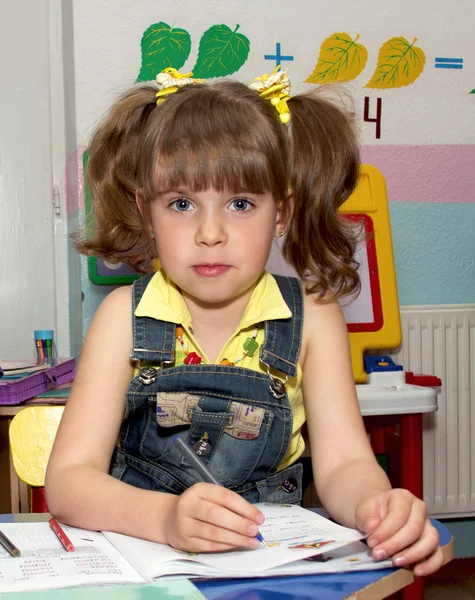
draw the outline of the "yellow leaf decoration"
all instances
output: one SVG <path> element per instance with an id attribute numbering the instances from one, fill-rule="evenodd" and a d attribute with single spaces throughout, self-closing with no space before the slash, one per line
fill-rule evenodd
<path id="1" fill-rule="evenodd" d="M 358 34 L 354 40 L 346 33 L 336 33 L 326 39 L 321 46 L 318 60 L 315 68 L 313 72 L 306 80 L 307 83 L 322 84 L 339 81 L 349 81 L 356 78 L 363 70 L 367 62 L 368 54 L 366 47 L 356 43 L 359 38 Z"/>
<path id="2" fill-rule="evenodd" d="M 364 87 L 378 89 L 386 89 L 407 86 L 413 83 L 420 75 L 424 69 L 425 61 L 425 54 L 422 49 L 414 46 L 418 38 L 415 38 L 411 44 L 403 37 L 394 37 L 385 42 L 379 52 L 377 66 L 371 79 Z"/>

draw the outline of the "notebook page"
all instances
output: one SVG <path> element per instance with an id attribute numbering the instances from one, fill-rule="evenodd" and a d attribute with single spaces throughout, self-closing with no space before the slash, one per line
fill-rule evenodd
<path id="1" fill-rule="evenodd" d="M 125 535 L 112 532 L 102 532 L 111 543 L 129 562 L 146 581 L 166 575 L 176 574 L 189 575 L 208 575 L 211 570 L 201 564 L 197 555 L 174 549 L 167 545 L 156 543 Z"/>
<path id="2" fill-rule="evenodd" d="M 391 559 L 376 562 L 371 555 L 371 551 L 363 542 L 355 541 L 331 551 L 269 569 L 252 573 L 252 578 L 277 577 L 300 575 L 326 574 L 359 571 L 378 570 L 382 569 L 395 568 Z M 167 574 L 163 579 L 180 576 L 186 573 L 188 578 L 193 579 L 197 578 L 202 579 L 231 578 L 236 579 L 249 577 L 248 573 L 228 571 L 218 571 L 210 566 L 208 571 L 204 570 L 207 565 L 200 565 L 196 568 L 180 561 L 176 561 L 167 565 Z"/>
<path id="3" fill-rule="evenodd" d="M 281 576 L 311 574 L 318 574 L 372 570 L 394 568 L 392 560 L 376 561 L 372 558 L 371 551 L 363 542 L 356 541 L 346 545 L 324 553 L 278 567 L 275 574 Z M 268 576 L 272 574 L 272 570 L 253 574 L 254 577 Z"/>
<path id="4" fill-rule="evenodd" d="M 101 533 L 63 526 L 64 531 L 75 547 L 75 552 L 66 552 L 47 522 L 39 523 L 5 523 L 0 525 L 1 530 L 20 550 L 23 556 L 14 558 L 0 545 L 0 588 L 1 592 L 52 588 L 109 583 L 143 583 L 143 579 L 118 551 L 113 547 Z"/>
<path id="5" fill-rule="evenodd" d="M 254 550 L 241 550 L 224 553 L 200 554 L 200 561 L 222 572 L 254 574 L 313 556 L 335 549 L 362 538 L 363 534 L 359 531 L 341 526 L 318 514 L 295 505 L 282 505 L 262 503 L 255 505 L 265 514 L 265 521 L 259 528 L 267 547 L 260 547 Z"/>
<path id="6" fill-rule="evenodd" d="M 179 572 L 183 575 L 211 577 L 226 574 L 230 576 L 252 576 L 263 571 L 308 558 L 339 547 L 362 538 L 363 534 L 359 531 L 343 527 L 315 513 L 294 505 L 257 504 L 267 518 L 260 527 L 260 531 L 266 543 L 266 547 L 217 553 L 190 554 L 162 545 L 119 534 L 105 532 L 104 534 L 129 561 L 144 578 L 156 578 Z"/>

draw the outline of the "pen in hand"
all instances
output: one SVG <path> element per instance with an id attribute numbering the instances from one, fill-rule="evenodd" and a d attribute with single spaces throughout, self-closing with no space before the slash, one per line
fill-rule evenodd
<path id="1" fill-rule="evenodd" d="M 206 465 L 202 461 L 190 448 L 181 437 L 177 435 L 173 439 L 175 444 L 185 458 L 189 461 L 192 466 L 200 475 L 205 482 L 214 484 L 219 486 L 223 486 L 210 471 Z M 256 537 L 262 545 L 266 545 L 262 536 L 259 532 Z"/>

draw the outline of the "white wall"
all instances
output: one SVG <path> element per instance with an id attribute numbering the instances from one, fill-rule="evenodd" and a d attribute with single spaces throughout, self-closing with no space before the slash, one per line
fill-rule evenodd
<path id="1" fill-rule="evenodd" d="M 264 58 L 275 53 L 276 43 L 281 43 L 281 54 L 294 56 L 293 60 L 282 64 L 288 67 L 294 93 L 311 88 L 305 81 L 315 68 L 323 42 L 336 32 L 345 32 L 368 50 L 368 58 L 363 70 L 346 84 L 354 94 L 359 121 L 364 161 L 380 169 L 387 180 L 400 304 L 453 304 L 475 302 L 475 238 L 473 231 L 475 200 L 475 92 L 475 72 L 473 26 L 475 19 L 475 3 L 471 0 L 458 0 L 451 4 L 441 0 L 358 0 L 295 0 L 289 3 L 266 0 L 252 3 L 235 0 L 177 0 L 167 3 L 150 0 L 102 0 L 74 0 L 74 22 L 78 153 L 83 151 L 94 126 L 119 93 L 134 83 L 141 69 L 141 38 L 149 26 L 162 21 L 172 27 L 185 29 L 191 36 L 191 52 L 181 71 L 194 70 L 202 34 L 213 25 L 224 24 L 233 29 L 239 23 L 239 31 L 250 41 L 250 52 L 244 65 L 230 77 L 246 82 L 273 69 L 276 62 Z M 423 52 L 425 60 L 422 70 L 409 85 L 384 89 L 366 87 L 377 67 L 380 50 L 387 41 L 400 35 Z M 82 290 L 85 296 L 83 308 L 85 330 L 100 301 L 110 290 L 110 286 L 96 286 L 89 281 L 83 260 Z M 363 120 L 365 96 L 370 100 L 369 116 L 374 118 L 378 97 L 382 102 L 381 137 L 376 140 L 374 123 Z M 463 68 L 451 70 L 435 68 L 436 57 L 463 58 Z"/>
<path id="2" fill-rule="evenodd" d="M 251 41 L 247 62 L 232 76 L 244 81 L 271 70 L 275 63 L 265 59 L 279 41 L 283 53 L 295 56 L 293 62 L 287 62 L 295 93 L 310 86 L 304 82 L 315 67 L 323 40 L 334 32 L 345 31 L 368 49 L 368 61 L 362 73 L 348 84 L 354 92 L 360 120 L 364 159 L 382 169 L 388 184 L 396 262 L 401 304 L 416 304 L 471 302 L 475 299 L 474 244 L 473 232 L 475 175 L 473 170 L 475 119 L 475 66 L 472 27 L 475 17 L 475 5 L 472 0 L 459 0 L 451 11 L 443 0 L 361 1 L 355 4 L 342 0 L 295 0 L 291 5 L 268 0 L 256 3 L 179 0 L 171 4 L 147 0 L 34 0 L 17 0 L 0 4 L 0 207 L 3 213 L 0 222 L 0 356 L 22 356 L 32 351 L 32 331 L 36 328 L 55 328 L 62 353 L 68 353 L 72 331 L 72 354 L 79 353 L 83 333 L 103 296 L 111 287 L 90 284 L 83 259 L 81 274 L 77 255 L 69 251 L 69 272 L 66 272 L 67 234 L 84 216 L 81 158 L 91 130 L 118 93 L 134 83 L 141 67 L 141 37 L 149 25 L 161 21 L 186 29 L 192 37 L 192 50 L 182 70 L 192 69 L 197 58 L 200 39 L 206 29 L 220 23 L 235 27 Z M 364 87 L 375 69 L 381 45 L 393 35 L 416 39 L 427 60 L 423 71 L 412 85 L 379 91 Z M 362 121 L 364 95 L 370 97 L 372 113 L 378 96 L 383 99 L 382 138 L 376 141 L 374 124 Z M 435 56 L 463 56 L 463 71 L 434 69 Z M 58 185 L 62 212 L 57 218 L 52 215 L 52 185 Z M 55 240 L 52 246 L 42 247 L 51 236 Z"/>
<path id="3" fill-rule="evenodd" d="M 56 298 L 54 268 L 52 183 L 50 106 L 49 47 L 49 9 L 47 0 L 15 0 L 15 2 L 1 2 L 0 7 L 0 247 L 0 358 L 31 357 L 34 353 L 33 329 L 56 328 Z"/>
<path id="4" fill-rule="evenodd" d="M 151 24 L 163 21 L 172 27 L 185 29 L 191 35 L 192 43 L 190 55 L 183 67 L 182 72 L 193 70 L 202 34 L 213 25 L 224 24 L 232 28 L 240 24 L 239 32 L 250 40 L 249 57 L 240 70 L 230 76 L 246 82 L 274 68 L 275 62 L 265 59 L 265 55 L 275 54 L 276 41 L 281 43 L 282 54 L 295 56 L 293 62 L 283 62 L 283 67 L 289 68 L 293 94 L 313 86 L 304 82 L 315 67 L 322 42 L 334 32 L 346 32 L 368 50 L 368 58 L 364 71 L 350 84 L 362 114 L 362 96 L 383 97 L 383 136 L 379 141 L 374 139 L 374 124 L 361 124 L 362 142 L 366 144 L 472 144 L 475 130 L 474 98 L 468 94 L 475 86 L 475 61 L 471 60 L 473 53 L 473 26 L 475 18 L 475 3 L 471 0 L 458 0 L 451 5 L 443 0 L 360 0 L 353 2 L 346 0 L 295 0 L 287 3 L 268 0 L 253 3 L 236 0 L 177 0 L 165 3 L 154 0 L 102 0 L 73 0 L 76 56 L 77 110 L 78 143 L 85 144 L 92 127 L 121 90 L 132 84 L 141 69 L 141 36 Z M 378 54 L 385 41 L 396 36 L 402 36 L 424 51 L 426 62 L 422 73 L 411 86 L 382 90 L 365 88 L 377 65 Z M 451 71 L 433 68 L 435 56 L 466 58 L 463 71 Z"/>
<path id="5" fill-rule="evenodd" d="M 54 329 L 59 355 L 70 355 L 69 323 L 70 311 L 67 258 L 68 246 L 68 223 L 65 206 L 65 107 L 63 84 L 62 0 L 16 0 L 0 3 L 0 310 L 0 359 L 27 358 L 35 355 L 33 335 L 34 329 Z M 70 119 L 75 141 L 75 120 Z M 72 25 L 72 13 L 68 19 Z M 63 7 L 71 3 L 66 0 Z"/>

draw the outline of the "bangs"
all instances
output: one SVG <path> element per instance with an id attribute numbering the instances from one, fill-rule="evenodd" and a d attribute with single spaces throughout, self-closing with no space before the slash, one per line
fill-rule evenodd
<path id="1" fill-rule="evenodd" d="M 191 139 L 176 146 L 173 151 L 167 154 L 159 149 L 155 175 L 155 193 L 184 187 L 199 192 L 212 188 L 218 190 L 247 191 L 251 193 L 260 194 L 270 192 L 277 200 L 280 195 L 280 190 L 274 179 L 266 156 L 257 149 L 243 146 L 234 141 L 233 146 L 223 140 L 218 144 L 210 144 L 202 141 L 197 148 Z"/>
<path id="2" fill-rule="evenodd" d="M 174 94 L 177 102 L 172 104 L 173 96 L 161 107 L 163 122 L 155 141 L 153 170 L 147 180 L 151 183 L 150 200 L 165 191 L 186 188 L 198 192 L 213 188 L 217 190 L 245 191 L 256 194 L 271 193 L 276 201 L 286 198 L 288 177 L 285 140 L 273 122 L 274 115 L 263 114 L 261 101 L 256 94 L 240 84 L 222 81 L 221 86 L 191 86 Z M 246 101 L 230 93 L 230 88 L 236 85 L 251 101 Z M 220 92 L 225 87 L 226 95 Z"/>

